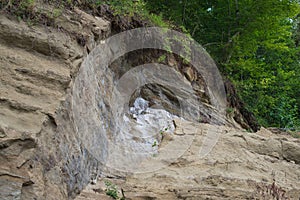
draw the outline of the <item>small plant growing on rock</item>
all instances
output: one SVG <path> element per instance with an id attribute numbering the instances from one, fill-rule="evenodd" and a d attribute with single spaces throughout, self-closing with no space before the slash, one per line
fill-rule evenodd
<path id="1" fill-rule="evenodd" d="M 234 108 L 230 107 L 226 108 L 227 115 L 228 114 L 232 114 L 234 112 Z"/>
<path id="2" fill-rule="evenodd" d="M 163 135 L 165 133 L 162 131 L 160 131 L 160 135 Z"/>
<path id="3" fill-rule="evenodd" d="M 263 197 L 265 199 L 283 200 L 289 199 L 286 195 L 286 191 L 282 188 L 281 187 L 276 185 L 274 180 L 272 184 L 267 185 L 267 184 L 260 185 L 256 185 L 257 191 L 257 193 Z"/>
<path id="4" fill-rule="evenodd" d="M 155 140 L 153 144 L 152 143 L 152 147 L 153 147 L 157 146 L 157 142 Z"/>
<path id="5" fill-rule="evenodd" d="M 106 191 L 106 195 L 107 195 L 113 198 L 114 199 L 118 199 L 119 197 L 118 198 L 118 193 L 116 185 L 113 184 L 109 181 L 105 181 L 105 184 L 107 188 Z"/>
<path id="6" fill-rule="evenodd" d="M 162 129 L 162 131 L 161 129 L 159 133 L 162 135 L 165 134 L 163 133 L 169 129 L 169 127 L 166 127 Z"/>
<path id="7" fill-rule="evenodd" d="M 162 55 L 158 58 L 158 62 L 161 63 L 165 61 L 166 59 L 166 55 Z"/>

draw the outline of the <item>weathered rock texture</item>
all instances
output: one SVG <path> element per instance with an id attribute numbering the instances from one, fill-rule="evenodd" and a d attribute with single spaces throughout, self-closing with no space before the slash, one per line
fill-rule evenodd
<path id="1" fill-rule="evenodd" d="M 66 13 L 55 20 L 59 29 L 45 26 L 36 26 L 30 27 L 24 22 L 19 22 L 4 15 L 0 16 L 0 123 L 1 143 L 0 186 L 0 199 L 66 199 L 74 196 L 90 181 L 90 174 L 97 169 L 97 161 L 91 157 L 87 151 L 81 147 L 71 123 L 72 120 L 67 111 L 69 107 L 67 96 L 72 80 L 89 48 L 93 48 L 100 39 L 107 37 L 110 33 L 110 26 L 109 22 L 94 17 L 76 9 L 72 14 Z M 77 42 L 77 37 L 85 39 L 85 46 L 80 46 Z"/>
<path id="2" fill-rule="evenodd" d="M 74 82 L 78 76 L 80 66 L 87 53 L 91 52 L 101 40 L 108 37 L 111 32 L 122 30 L 122 28 L 111 30 L 110 22 L 92 16 L 78 9 L 67 11 L 54 20 L 54 28 L 42 25 L 30 26 L 4 14 L 0 16 L 0 157 L 0 199 L 71 199 L 76 197 L 90 181 L 98 175 L 122 178 L 113 180 L 123 188 L 125 196 L 132 199 L 253 199 L 263 199 L 263 195 L 271 195 L 268 188 L 275 178 L 276 188 L 287 191 L 284 195 L 294 199 L 299 198 L 300 156 L 299 140 L 272 134 L 264 130 L 255 134 L 242 132 L 230 116 L 223 116 L 228 127 L 183 121 L 175 125 L 175 136 L 165 137 L 157 148 L 159 161 L 167 160 L 163 167 L 154 172 L 137 174 L 125 173 L 109 168 L 87 149 L 85 140 L 78 131 L 78 126 L 88 125 L 89 118 L 81 119 L 84 123 L 76 125 L 71 111 L 74 107 L 73 97 L 78 91 L 74 90 Z M 190 84 L 196 94 L 200 96 L 201 101 L 209 106 L 209 101 L 205 84 L 199 75 L 195 73 L 194 69 L 179 62 L 171 55 L 167 55 L 166 63 L 179 71 L 186 83 Z M 129 103 L 133 102 L 139 95 L 149 100 L 156 99 L 152 104 L 167 107 L 170 112 L 176 104 L 172 95 L 162 87 L 157 88 L 157 85 L 148 85 L 133 96 Z M 99 82 L 100 91 L 110 91 L 114 79 L 124 72 L 124 66 L 129 68 L 140 62 L 133 59 L 138 53 L 125 56 L 110 66 L 113 70 L 113 74 L 106 74 L 104 83 Z M 194 141 L 183 156 L 170 163 L 171 154 L 160 156 L 165 143 L 171 145 L 184 140 Z M 207 129 L 220 133 L 219 142 L 208 156 L 200 159 L 198 153 Z M 78 199 L 104 199 L 108 197 L 103 190 L 103 182 L 98 180 L 98 185 L 91 187 L 81 193 Z M 103 116 L 100 105 L 94 109 L 106 120 L 109 130 L 114 130 L 109 122 L 114 119 L 109 115 Z M 102 138 L 95 138 L 91 145 L 106 151 Z M 150 169 L 157 167 L 149 158 L 141 163 Z M 109 99 L 109 93 L 107 99 L 103 98 L 104 108 L 111 108 L 114 104 Z M 211 122 L 209 113 L 203 113 L 204 118 L 198 121 L 206 123 Z M 49 9 L 46 5 L 40 11 Z M 85 91 L 85 87 L 79 89 Z"/>
<path id="3" fill-rule="evenodd" d="M 116 185 L 119 197 L 122 197 L 121 188 L 126 199 L 216 199 L 293 199 L 297 200 L 300 196 L 300 188 L 299 184 L 300 178 L 300 140 L 280 135 L 276 135 L 265 129 L 263 129 L 256 133 L 249 133 L 232 128 L 221 126 L 213 126 L 206 124 L 196 124 L 189 122 L 176 120 L 176 126 L 175 135 L 182 135 L 180 140 L 184 140 L 184 135 L 190 135 L 187 137 L 194 137 L 193 143 L 187 151 L 177 160 L 169 165 L 150 173 L 134 173 L 124 178 L 100 178 L 96 185 L 90 185 L 75 199 L 99 199 L 105 196 L 107 188 L 103 182 L 108 181 Z M 207 132 L 212 130 L 221 134 L 217 144 L 211 152 L 204 158 L 199 158 L 199 152 L 202 145 L 204 136 Z M 155 169 L 155 162 L 146 160 L 140 164 Z M 168 160 L 175 152 L 171 152 L 161 160 Z"/>

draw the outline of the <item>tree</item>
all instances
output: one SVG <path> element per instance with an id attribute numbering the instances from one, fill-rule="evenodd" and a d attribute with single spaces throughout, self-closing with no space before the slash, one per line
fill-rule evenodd
<path id="1" fill-rule="evenodd" d="M 209 0 L 205 1 L 187 0 L 172 0 L 164 1 L 158 0 L 147 1 L 148 9 L 157 14 L 161 14 L 167 19 L 172 21 L 179 26 L 183 26 L 191 35 L 195 39 L 204 46 L 217 62 L 223 72 L 234 82 L 238 89 L 240 97 L 242 98 L 248 107 L 256 116 L 262 125 L 269 126 L 276 126 L 286 128 L 296 128 L 300 123 L 300 93 L 299 89 L 300 81 L 300 52 L 299 48 L 300 38 L 299 18 L 300 8 L 298 0 L 267 0 L 263 1 L 255 0 Z"/>

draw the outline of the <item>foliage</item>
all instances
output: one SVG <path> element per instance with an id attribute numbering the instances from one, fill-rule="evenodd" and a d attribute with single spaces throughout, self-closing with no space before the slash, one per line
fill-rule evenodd
<path id="1" fill-rule="evenodd" d="M 166 55 L 161 55 L 158 59 L 159 64 L 160 63 L 165 61 L 166 59 Z"/>
<path id="2" fill-rule="evenodd" d="M 131 17 L 136 16 L 145 20 L 149 20 L 152 23 L 157 26 L 164 27 L 169 27 L 172 25 L 169 23 L 165 20 L 164 21 L 162 15 L 150 14 L 146 7 L 146 4 L 144 0 L 133 0 L 135 1 L 129 0 L 105 0 L 101 1 L 97 1 L 97 5 L 100 5 L 105 4 L 110 6 L 114 11 L 114 15 L 119 15 Z"/>
<path id="3" fill-rule="evenodd" d="M 300 132 L 292 131 L 289 132 L 292 137 L 296 138 L 300 138 Z"/>
<path id="4" fill-rule="evenodd" d="M 228 107 L 226 109 L 226 113 L 229 114 L 233 113 L 234 112 L 234 108 Z"/>
<path id="5" fill-rule="evenodd" d="M 35 12 L 34 8 L 36 3 L 35 0 L 5 0 L 1 2 L 0 7 L 1 10 L 7 10 L 15 14 L 20 18 L 32 18 Z"/>
<path id="6" fill-rule="evenodd" d="M 222 72 L 230 78 L 236 84 L 240 96 L 262 125 L 267 126 L 274 126 L 291 129 L 299 129 L 300 119 L 300 35 L 300 8 L 298 0 L 268 0 L 262 1 L 250 0 L 230 0 L 226 1 L 218 0 L 199 1 L 193 0 L 184 0 L 180 1 L 174 0 L 163 1 L 159 0 L 147 0 L 147 9 L 156 14 L 162 15 L 166 19 L 172 22 L 178 26 L 184 26 L 191 36 L 206 48 L 214 58 Z"/>
<path id="7" fill-rule="evenodd" d="M 157 141 L 154 141 L 152 145 L 152 147 L 156 147 L 157 145 Z"/>
<path id="8" fill-rule="evenodd" d="M 37 24 L 43 24 L 49 26 L 55 25 L 54 24 L 54 19 L 55 19 L 61 15 L 62 15 L 64 9 L 66 4 L 68 3 L 63 3 L 55 2 L 59 5 L 55 5 L 55 7 L 51 10 L 42 9 L 41 7 L 37 6 L 39 2 L 40 1 L 32 0 L 5 0 L 0 3 L 0 7 L 1 11 L 7 12 L 11 14 L 16 16 L 19 21 L 23 20 L 24 21 L 30 26 Z"/>
<path id="9" fill-rule="evenodd" d="M 107 195 L 113 198 L 113 199 L 117 199 L 119 198 L 118 195 L 117 187 L 109 181 L 105 181 L 105 184 L 107 188 L 106 191 L 106 195 Z"/>

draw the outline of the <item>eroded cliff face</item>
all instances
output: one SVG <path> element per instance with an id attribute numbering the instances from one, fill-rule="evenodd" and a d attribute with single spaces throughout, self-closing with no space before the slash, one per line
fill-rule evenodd
<path id="1" fill-rule="evenodd" d="M 97 161 L 83 148 L 74 130 L 72 119 L 68 112 L 70 108 L 68 97 L 73 80 L 84 57 L 87 53 L 88 48 L 93 48 L 99 40 L 110 35 L 110 22 L 95 18 L 79 10 L 70 13 L 66 13 L 56 20 L 58 29 L 40 25 L 36 26 L 29 26 L 24 22 L 19 22 L 12 17 L 1 14 L 0 19 L 0 57 L 1 68 L 0 101 L 1 106 L 0 117 L 1 147 L 1 199 L 66 199 L 74 196 L 89 182 L 91 173 L 97 170 Z M 85 38 L 86 46 L 82 46 L 77 42 L 77 38 Z"/>
<path id="2" fill-rule="evenodd" d="M 129 199 L 229 199 L 299 199 L 300 194 L 299 179 L 300 175 L 299 158 L 299 140 L 280 135 L 275 135 L 266 129 L 262 128 L 259 132 L 250 134 L 246 132 L 224 126 L 214 126 L 207 124 L 198 124 L 180 120 L 176 120 L 176 129 L 174 133 L 179 138 L 174 137 L 171 143 L 179 140 L 183 143 L 193 136 L 193 142 L 188 150 L 177 160 L 157 170 L 154 170 L 150 173 L 144 172 L 133 173 L 125 178 L 111 177 L 101 177 L 96 184 L 91 184 L 76 198 L 77 200 L 90 199 L 110 199 L 106 193 L 110 187 L 106 186 L 108 182 L 115 186 L 119 198 L 124 196 Z M 217 144 L 211 152 L 204 158 L 200 158 L 199 154 L 205 135 L 213 129 L 215 133 L 220 133 L 220 137 Z M 141 165 L 156 169 L 158 164 L 152 158 L 144 161 Z M 177 152 L 173 151 L 162 159 L 166 162 Z M 161 146 L 159 150 L 164 151 L 165 146 Z"/>
<path id="3" fill-rule="evenodd" d="M 94 71 L 98 59 L 90 59 L 82 64 L 88 53 L 98 55 L 95 47 L 114 32 L 119 30 L 104 19 L 92 16 L 76 8 L 73 12 L 67 11 L 54 21 L 55 28 L 41 25 L 30 26 L 4 14 L 0 16 L 0 145 L 1 150 L 0 179 L 0 199 L 71 199 L 76 197 L 80 199 L 101 199 L 108 198 L 104 191 L 103 180 L 107 177 L 115 177 L 111 181 L 123 189 L 126 198 L 138 199 L 244 199 L 273 197 L 268 187 L 275 181 L 279 194 L 296 200 L 300 195 L 300 145 L 299 140 L 286 136 L 276 135 L 264 130 L 254 134 L 243 131 L 230 113 L 221 113 L 213 104 L 205 78 L 196 72 L 195 68 L 186 64 L 170 53 L 163 61 L 175 70 L 177 78 L 183 82 L 180 86 L 176 80 L 168 79 L 168 83 L 179 91 L 174 93 L 164 86 L 164 81 L 160 84 L 147 84 L 133 92 L 126 105 L 128 110 L 117 116 L 113 112 L 120 102 L 113 98 L 115 82 L 127 71 L 140 64 L 158 60 L 161 53 L 147 50 L 131 52 L 114 61 L 108 66 L 100 66 L 102 70 Z M 179 102 L 187 96 L 197 96 L 197 100 L 188 105 L 192 108 L 201 108 L 195 120 L 192 114 L 182 116 Z M 209 154 L 201 158 L 201 148 L 206 140 L 217 143 Z M 203 65 L 211 62 L 210 57 L 203 52 Z M 121 86 L 126 89 L 134 79 L 126 79 Z M 142 81 L 145 71 L 139 71 L 136 81 Z M 92 180 L 98 182 L 81 192 Z M 116 118 L 121 116 L 124 121 L 117 121 Z M 168 72 L 160 75 L 168 78 Z M 124 48 L 117 45 L 113 49 Z"/>

